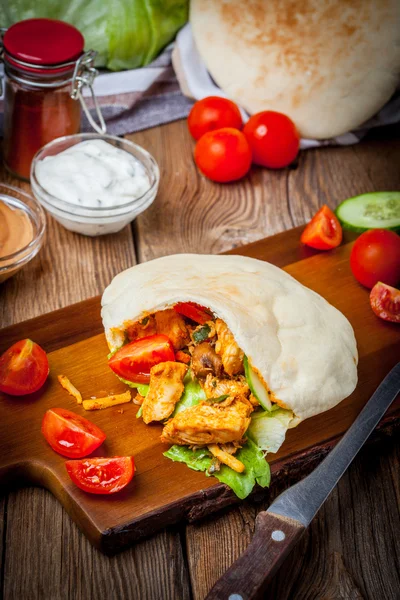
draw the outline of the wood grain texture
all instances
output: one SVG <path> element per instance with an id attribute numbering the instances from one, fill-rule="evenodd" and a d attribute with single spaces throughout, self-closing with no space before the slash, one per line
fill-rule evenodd
<path id="1" fill-rule="evenodd" d="M 115 597 L 137 597 L 152 600 L 162 597 L 185 600 L 188 596 L 188 580 L 183 561 L 179 532 L 166 531 L 136 546 L 123 555 L 117 563 L 109 560 L 91 546 L 55 498 L 43 489 L 30 488 L 2 496 L 0 503 L 0 550 L 1 584 L 5 599 L 40 599 L 97 598 L 107 600 L 115 590 Z M 48 216 L 45 245 L 29 266 L 0 286 L 0 323 L 2 327 L 31 318 L 100 293 L 116 273 L 135 264 L 136 258 L 132 233 L 130 227 L 115 235 L 90 238 L 68 232 Z M 24 327 L 14 333 L 19 340 L 28 334 L 41 343 L 44 329 L 53 329 L 57 343 L 68 343 L 70 328 L 64 323 L 63 335 L 55 335 L 61 330 L 58 313 L 44 319 L 46 323 L 36 330 Z M 81 337 L 100 325 L 98 303 L 95 312 L 88 314 L 88 321 L 81 328 Z M 1 180 L 29 191 L 29 186 L 12 179 L 2 171 Z M 141 575 L 151 568 L 154 572 L 154 578 L 146 578 Z M 151 556 L 157 559 L 153 566 L 148 563 Z M 3 544 L 3 530 L 7 532 Z"/>
<path id="2" fill-rule="evenodd" d="M 274 173 L 256 169 L 251 176 L 259 185 L 253 190 L 248 184 L 238 186 L 216 186 L 196 174 L 190 154 L 192 145 L 184 121 L 133 135 L 158 157 L 162 175 L 160 194 L 153 209 L 138 220 L 135 229 L 139 260 L 183 250 L 206 252 L 229 249 L 303 222 L 324 200 L 333 207 L 342 199 L 356 193 L 378 189 L 399 189 L 400 144 L 398 140 L 379 139 L 365 142 L 351 148 L 329 148 L 303 153 L 297 170 Z M 379 450 L 363 451 L 334 492 L 287 563 L 280 571 L 269 596 L 275 600 L 298 599 L 338 599 L 342 597 L 335 583 L 336 579 L 350 581 L 350 589 L 360 590 L 364 599 L 391 598 L 398 582 L 393 547 L 397 539 L 393 530 L 382 536 L 369 537 L 367 545 L 354 544 L 354 533 L 368 535 L 373 522 L 375 533 L 398 517 L 399 493 L 399 452 L 393 442 L 386 442 Z M 105 597 L 108 589 L 121 589 L 114 581 L 116 569 L 129 578 L 132 561 L 136 566 L 136 577 L 140 578 L 141 595 L 124 597 L 163 598 L 172 596 L 165 569 L 157 570 L 158 583 L 154 581 L 153 572 L 145 569 L 142 548 L 161 559 L 157 542 L 151 548 L 138 543 L 132 551 L 135 557 L 122 565 L 126 552 L 113 559 L 100 556 L 88 543 L 63 511 L 63 534 L 68 541 L 67 550 L 53 544 L 41 549 L 47 557 L 40 563 L 50 569 L 54 561 L 62 561 L 68 584 L 63 598 L 85 599 L 93 597 L 93 588 Z M 247 502 L 223 515 L 198 525 L 190 525 L 186 531 L 187 552 L 194 600 L 202 600 L 214 582 L 248 544 L 259 505 Z M 72 302 L 88 296 L 94 282 L 83 279 L 81 289 L 75 289 L 73 270 L 67 270 L 63 277 L 63 289 L 53 292 L 49 307 L 47 295 L 42 293 L 37 301 L 32 299 L 30 283 L 41 291 L 47 288 L 46 273 L 41 269 L 41 255 L 36 259 L 39 282 L 23 271 L 18 282 L 11 280 L 7 285 L 14 291 L 5 295 L 0 287 L 0 307 L 2 326 L 61 306 L 56 293 Z M 7 524 L 16 532 L 7 551 L 7 562 L 19 555 L 29 527 L 39 535 L 55 526 L 52 522 L 56 500 L 43 490 L 22 490 L 14 498 L 27 493 L 47 495 L 47 513 L 37 515 L 27 509 L 21 532 L 12 526 L 18 517 L 15 512 Z M 43 587 L 37 583 L 44 579 L 38 572 L 35 547 L 31 547 L 25 566 L 14 560 L 15 570 L 8 575 L 16 580 L 22 577 L 25 585 L 18 584 L 21 600 L 32 597 L 32 588 L 42 598 L 59 599 L 49 591 L 58 589 L 55 577 Z M 51 260 L 65 262 L 70 249 L 65 243 L 62 248 L 55 248 Z M 200 184 L 206 198 L 213 199 L 206 212 L 198 207 Z M 185 585 L 179 593 L 179 568 L 173 576 L 177 600 L 184 597 Z M 183 177 L 184 185 L 167 170 L 169 164 Z M 203 222 L 184 216 L 194 207 Z M 76 261 L 80 274 L 84 271 L 85 247 L 80 262 Z M 76 586 L 74 576 L 77 565 L 80 570 Z M 185 219 L 194 230 L 184 230 Z M 103 259 L 102 246 L 98 246 L 99 259 Z M 368 488 L 368 496 L 357 492 Z M 123 268 L 116 259 L 115 269 Z M 380 556 L 382 561 L 377 569 L 377 560 Z M 347 599 L 360 596 L 344 595 Z"/>

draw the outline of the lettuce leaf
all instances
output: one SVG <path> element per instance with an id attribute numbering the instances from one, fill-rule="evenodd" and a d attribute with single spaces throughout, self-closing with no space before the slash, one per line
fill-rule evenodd
<path id="1" fill-rule="evenodd" d="M 251 492 L 256 482 L 262 487 L 268 487 L 270 482 L 270 468 L 264 457 L 262 452 L 250 438 L 246 443 L 235 455 L 246 467 L 244 473 L 237 473 L 227 466 L 222 464 L 219 472 L 212 473 L 219 481 L 228 485 L 240 499 L 246 498 Z M 189 468 L 199 471 L 204 471 L 209 477 L 208 469 L 210 468 L 213 459 L 211 454 L 208 450 L 200 449 L 193 451 L 188 446 L 182 446 L 174 445 L 167 451 L 163 455 L 174 461 L 179 462 L 186 463 Z"/>
<path id="2" fill-rule="evenodd" d="M 4 27 L 23 19 L 44 17 L 66 21 L 78 28 L 85 38 L 85 49 L 94 49 L 99 53 L 95 65 L 106 67 L 112 70 L 130 69 L 140 67 L 152 61 L 158 54 L 174 37 L 177 32 L 187 21 L 188 15 L 189 0 L 66 0 L 59 2 L 52 0 L 0 0 L 0 23 Z"/>
<path id="3" fill-rule="evenodd" d="M 132 382 L 121 377 L 117 375 L 116 375 L 121 382 L 130 387 L 138 390 L 139 394 L 144 397 L 147 396 L 149 389 L 149 385 L 147 384 L 142 383 Z"/>
<path id="4" fill-rule="evenodd" d="M 273 412 L 264 411 L 252 413 L 250 425 L 246 433 L 256 443 L 259 448 L 265 452 L 269 452 L 276 453 L 285 439 L 286 432 L 293 417 L 293 411 L 280 408 L 274 408 Z"/>
<path id="5" fill-rule="evenodd" d="M 183 382 L 185 386 L 184 392 L 180 400 L 176 405 L 172 416 L 176 416 L 180 412 L 190 407 L 197 405 L 201 401 L 206 399 L 206 396 L 197 379 L 192 379 L 190 368 L 185 376 Z"/>

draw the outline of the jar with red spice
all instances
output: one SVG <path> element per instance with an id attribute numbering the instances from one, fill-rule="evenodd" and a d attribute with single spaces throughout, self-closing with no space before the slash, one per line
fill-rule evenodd
<path id="1" fill-rule="evenodd" d="M 4 87 L 4 133 L 3 156 L 5 166 L 12 174 L 24 179 L 29 179 L 32 159 L 37 151 L 47 143 L 59 137 L 79 133 L 80 127 L 82 106 L 93 128 L 104 133 L 106 129 L 98 105 L 94 102 L 101 126 L 95 123 L 88 110 L 81 92 L 82 86 L 89 85 L 94 99 L 92 84 L 97 72 L 93 65 L 96 52 L 91 51 L 84 53 L 84 38 L 76 28 L 64 22 L 44 18 L 24 20 L 13 25 L 3 35 Z"/>

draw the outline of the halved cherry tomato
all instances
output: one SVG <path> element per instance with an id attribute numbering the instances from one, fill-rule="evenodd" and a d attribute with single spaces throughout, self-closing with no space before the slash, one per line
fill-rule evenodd
<path id="1" fill-rule="evenodd" d="M 370 301 L 373 312 L 382 319 L 396 323 L 400 323 L 400 290 L 378 281 L 372 289 L 370 295 Z"/>
<path id="2" fill-rule="evenodd" d="M 135 340 L 125 345 L 110 358 L 108 363 L 111 369 L 120 377 L 129 381 L 140 383 L 148 383 L 150 380 L 150 368 L 161 362 L 171 361 L 175 361 L 175 356 L 173 346 L 171 340 L 166 336 L 161 334 L 157 334 Z"/>
<path id="3" fill-rule="evenodd" d="M 307 225 L 302 234 L 300 239 L 302 243 L 319 250 L 329 250 L 338 246 L 339 246 L 342 240 L 342 228 L 335 214 L 330 210 L 328 206 L 324 205 L 322 207 Z"/>
<path id="4" fill-rule="evenodd" d="M 379 281 L 391 286 L 393 286 L 400 282 L 400 237 L 395 232 L 383 229 L 372 229 L 361 234 L 355 242 L 351 251 L 350 258 L 350 265 L 354 276 L 361 284 L 370 289 Z"/>
<path id="5" fill-rule="evenodd" d="M 66 461 L 66 469 L 72 481 L 83 491 L 95 494 L 110 494 L 118 492 L 122 489 L 132 480 L 134 473 L 134 461 L 133 457 L 114 457 L 112 458 L 95 458 L 79 460 Z"/>
<path id="6" fill-rule="evenodd" d="M 200 324 L 204 324 L 208 321 L 213 318 L 210 312 L 204 307 L 197 304 L 193 302 L 182 302 L 178 303 L 173 307 L 175 311 Z"/>
<path id="7" fill-rule="evenodd" d="M 25 339 L 17 342 L 4 352 L 0 358 L 0 391 L 12 395 L 26 395 L 34 392 L 40 389 L 45 382 L 49 373 L 49 365 L 46 353 L 39 345 L 29 339 Z"/>
<path id="8" fill-rule="evenodd" d="M 195 140 L 200 139 L 207 132 L 226 127 L 230 127 L 241 130 L 243 123 L 239 108 L 233 102 L 227 99 L 216 96 L 210 96 L 196 102 L 193 106 L 188 117 L 188 124 L 189 132 Z"/>
<path id="9" fill-rule="evenodd" d="M 290 118 L 281 113 L 273 111 L 264 111 L 252 115 L 243 128 L 243 132 L 246 137 L 251 149 L 254 163 L 263 166 L 276 169 L 288 166 L 296 157 L 298 153 L 300 140 L 299 135 L 294 124 Z"/>
<path id="10" fill-rule="evenodd" d="M 226 127 L 204 134 L 199 140 L 196 145 L 194 155 L 195 161 L 199 169 L 205 176 L 214 181 L 223 183 L 237 180 L 245 176 L 249 170 L 251 165 L 251 151 L 248 143 L 242 132 L 233 128 Z"/>
<path id="11" fill-rule="evenodd" d="M 71 411 L 61 408 L 54 408 L 46 411 L 42 423 L 42 432 L 46 440 L 54 451 L 62 455 L 71 458 L 81 458 L 90 454 L 101 445 L 106 438 L 106 436 L 102 430 L 90 421 Z"/>

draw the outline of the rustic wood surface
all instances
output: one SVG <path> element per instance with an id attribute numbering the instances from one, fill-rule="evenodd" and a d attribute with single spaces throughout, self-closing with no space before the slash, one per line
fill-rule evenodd
<path id="1" fill-rule="evenodd" d="M 246 181 L 236 185 L 218 186 L 205 181 L 194 168 L 190 156 L 192 146 L 183 121 L 131 136 L 154 154 L 161 166 L 162 184 L 155 205 L 130 228 L 111 238 L 87 239 L 65 231 L 50 220 L 46 246 L 30 266 L 0 288 L 2 327 L 99 293 L 115 273 L 134 262 L 177 251 L 217 252 L 255 240 L 304 222 L 322 202 L 334 206 L 343 198 L 365 191 L 400 188 L 400 143 L 397 139 L 365 141 L 356 147 L 310 150 L 300 157 L 298 169 L 274 173 L 255 169 Z M 248 545 L 254 526 L 255 515 L 263 506 L 249 500 L 233 510 L 194 525 L 170 528 L 111 559 L 94 550 L 51 495 L 40 489 L 29 488 L 8 493 L 0 502 L 1 585 L 3 598 L 83 598 L 202 599 L 215 581 Z M 288 561 L 283 565 L 266 596 L 279 599 L 348 598 L 397 598 L 399 588 L 399 447 L 393 438 L 378 446 L 365 448 L 335 490 Z"/>

